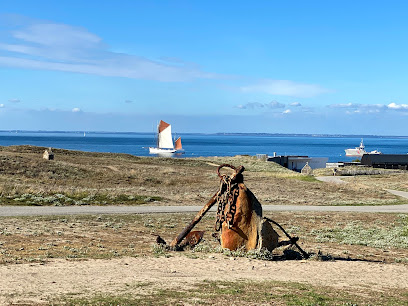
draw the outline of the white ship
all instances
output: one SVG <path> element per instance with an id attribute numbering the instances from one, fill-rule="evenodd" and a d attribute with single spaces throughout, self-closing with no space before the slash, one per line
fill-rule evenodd
<path id="1" fill-rule="evenodd" d="M 161 120 L 158 126 L 157 145 L 157 147 L 149 147 L 149 154 L 174 153 L 182 150 L 181 138 L 180 137 L 175 141 L 174 145 L 173 142 L 171 130 L 171 125 Z"/>
<path id="2" fill-rule="evenodd" d="M 363 141 L 363 138 L 360 143 L 360 146 L 353 149 L 352 148 L 348 149 L 345 149 L 346 156 L 353 157 L 361 157 L 365 154 L 382 154 L 382 153 L 376 150 L 369 152 L 366 151 L 365 148 Z"/>

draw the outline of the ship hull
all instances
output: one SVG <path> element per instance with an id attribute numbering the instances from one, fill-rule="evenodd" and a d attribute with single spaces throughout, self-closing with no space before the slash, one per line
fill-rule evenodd
<path id="1" fill-rule="evenodd" d="M 361 157 L 368 152 L 364 151 L 366 150 L 358 149 L 347 149 L 345 150 L 346 156 L 353 157 Z"/>
<path id="2" fill-rule="evenodd" d="M 174 153 L 178 150 L 172 149 L 167 149 L 159 148 L 149 147 L 149 153 L 152 154 L 161 154 L 165 153 L 166 154 L 170 153 Z"/>

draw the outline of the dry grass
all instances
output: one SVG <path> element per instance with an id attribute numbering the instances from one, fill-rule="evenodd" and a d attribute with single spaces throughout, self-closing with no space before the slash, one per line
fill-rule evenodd
<path id="1" fill-rule="evenodd" d="M 194 214 L 160 214 L 156 215 L 121 215 L 42 217 L 8 217 L 0 218 L 0 263 L 15 263 L 35 261 L 45 261 L 50 258 L 76 259 L 81 258 L 109 258 L 127 256 L 156 256 L 168 254 L 166 252 L 152 247 L 155 241 L 155 235 L 159 235 L 169 242 L 192 220 Z M 385 214 L 321 213 L 306 212 L 300 213 L 282 212 L 267 215 L 284 226 L 288 232 L 301 238 L 301 244 L 308 252 L 328 254 L 332 258 L 355 259 L 408 263 L 408 245 L 406 241 L 408 234 L 408 215 Z M 218 242 L 210 236 L 214 228 L 215 214 L 209 212 L 197 226 L 196 230 L 206 230 L 204 241 L 196 252 L 187 251 L 186 254 L 197 256 L 206 256 L 204 253 L 218 251 Z M 281 255 L 282 249 L 275 250 L 273 255 Z"/>
<path id="2" fill-rule="evenodd" d="M 403 203 L 404 201 L 378 187 L 373 181 L 402 190 L 408 186 L 408 175 L 404 173 L 376 176 L 346 178 L 353 180 L 351 184 L 341 186 L 323 183 L 284 168 L 274 163 L 260 161 L 251 156 L 217 157 L 182 159 L 147 157 L 140 157 L 124 154 L 98 153 L 54 149 L 56 160 L 47 162 L 41 158 L 44 148 L 28 146 L 12 146 L 10 147 L 0 147 L 0 205 L 72 205 L 95 204 L 99 205 L 112 204 L 138 205 L 147 203 L 157 205 L 202 205 L 218 190 L 219 180 L 216 174 L 216 167 L 223 163 L 245 166 L 245 182 L 263 204 L 314 205 L 362 205 Z"/>
<path id="3" fill-rule="evenodd" d="M 343 167 L 336 168 L 336 176 L 366 176 L 379 175 L 383 175 L 402 174 L 407 172 L 403 170 L 389 169 L 376 168 L 359 166 L 347 166 Z M 333 175 L 333 168 L 323 168 L 314 170 L 313 174 L 316 176 L 329 176 Z"/>
<path id="4" fill-rule="evenodd" d="M 323 183 L 303 176 L 272 163 L 266 163 L 249 156 L 178 159 L 139 157 L 124 154 L 92 153 L 55 149 L 56 161 L 45 161 L 40 157 L 45 148 L 25 146 L 12 147 L 0 147 L 0 204 L 9 204 L 55 205 L 110 204 L 203 205 L 218 188 L 218 179 L 215 172 L 217 165 L 227 163 L 246 166 L 244 174 L 247 185 L 263 204 L 345 205 L 402 203 L 401 199 L 387 193 L 382 188 L 408 190 L 408 174 L 404 172 L 371 176 L 345 177 L 349 184 L 339 185 Z M 32 262 L 45 262 L 52 258 L 75 260 L 136 256 L 173 256 L 168 250 L 153 248 L 156 235 L 161 235 L 168 243 L 190 222 L 195 214 L 160 214 L 156 215 L 120 215 L 45 217 L 0 217 L 0 264 Z M 267 282 L 206 282 L 197 284 L 197 288 L 184 288 L 179 291 L 155 288 L 148 283 L 130 285 L 143 288 L 135 292 L 149 292 L 149 294 L 130 294 L 97 295 L 84 297 L 64 296 L 49 300 L 53 304 L 91 305 L 178 304 L 195 303 L 221 305 L 228 301 L 232 304 L 243 305 L 265 303 L 299 305 L 378 304 L 402 304 L 407 302 L 408 296 L 405 290 L 380 292 L 369 289 L 349 291 L 291 283 Z M 281 224 L 292 234 L 300 237 L 300 244 L 306 251 L 321 255 L 315 256 L 309 260 L 325 260 L 329 259 L 373 261 L 408 264 L 408 247 L 406 241 L 408 234 L 408 215 L 349 213 L 280 212 L 266 215 Z M 200 250 L 183 252 L 184 256 L 209 258 L 207 253 L 217 249 L 218 244 L 211 236 L 214 224 L 214 213 L 208 213 L 195 229 L 206 231 Z M 278 248 L 272 255 L 281 255 L 283 250 Z"/>
<path id="5" fill-rule="evenodd" d="M 121 256 L 137 256 L 151 254 L 151 245 L 155 238 L 152 234 L 157 231 L 181 226 L 182 222 L 186 222 L 189 216 L 176 215 L 176 223 L 167 220 L 167 216 L 161 215 L 153 217 L 145 215 L 137 215 L 135 216 L 82 216 L 48 217 L 12 218 L 2 218 L 0 229 L 0 263 L 12 263 L 47 260 L 49 258 L 109 258 Z"/>
<path id="6" fill-rule="evenodd" d="M 166 289 L 154 290 L 154 285 L 150 283 L 140 283 L 132 284 L 132 293 L 115 295 L 97 294 L 86 298 L 65 296 L 54 300 L 56 304 L 66 303 L 70 305 L 190 305 L 194 304 L 207 305 L 402 305 L 408 303 L 408 295 L 406 290 L 398 290 L 383 292 L 368 289 L 363 293 L 357 289 L 351 289 L 345 290 L 322 286 L 321 287 L 291 282 L 265 281 L 258 282 L 250 281 L 223 282 L 206 281 L 196 284 L 191 288 L 182 288 L 178 290 Z"/>
<path id="7" fill-rule="evenodd" d="M 0 218 L 0 264 L 46 262 L 53 258 L 61 258 L 69 261 L 86 260 L 97 258 L 171 256 L 175 253 L 164 250 L 160 253 L 153 247 L 156 235 L 160 235 L 169 241 L 193 218 L 193 214 L 161 214 L 155 215 L 74 216 L 54 217 L 14 217 Z M 284 305 L 355 305 L 397 305 L 406 304 L 408 297 L 407 290 L 394 288 L 381 290 L 365 287 L 347 287 L 347 290 L 330 287 L 288 282 L 264 281 L 237 281 L 202 282 L 189 286 L 184 286 L 177 289 L 157 286 L 154 282 L 130 282 L 121 291 L 91 292 L 85 291 L 48 298 L 48 303 L 56 305 L 62 304 L 75 305 L 158 305 L 200 303 L 200 304 L 223 305 L 227 302 L 236 305 L 257 305 L 261 304 Z M 397 230 L 408 230 L 408 215 L 384 214 L 320 213 L 309 212 L 301 213 L 282 212 L 267 215 L 280 223 L 292 234 L 300 236 L 300 244 L 307 252 L 319 253 L 323 255 L 312 257 L 309 261 L 334 259 L 408 264 L 408 245 L 394 244 L 388 233 Z M 211 237 L 215 214 L 207 214 L 195 229 L 206 231 L 203 244 L 210 253 L 218 245 Z M 210 256 L 202 248 L 201 252 L 184 251 L 182 256 L 205 259 Z M 377 230 L 377 237 L 364 235 L 364 241 L 359 241 L 359 234 L 365 234 L 368 228 Z M 351 235 L 358 238 L 348 242 L 344 239 Z M 274 250 L 274 255 L 281 255 L 282 249 Z M 383 245 L 370 243 L 383 240 Z M 321 239 L 330 235 L 330 241 Z M 20 304 L 30 304 L 25 299 Z"/>
<path id="8" fill-rule="evenodd" d="M 402 172 L 391 174 L 378 175 L 368 176 L 358 176 L 346 178 L 344 180 L 353 184 L 357 184 L 366 188 L 379 189 L 391 189 L 403 191 L 408 191 L 408 171 L 400 171 Z"/>

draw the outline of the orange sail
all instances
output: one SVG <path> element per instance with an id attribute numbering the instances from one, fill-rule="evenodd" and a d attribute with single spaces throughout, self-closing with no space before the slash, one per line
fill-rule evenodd
<path id="1" fill-rule="evenodd" d="M 181 138 L 179 137 L 175 142 L 175 149 L 178 150 L 182 150 Z"/>
<path id="2" fill-rule="evenodd" d="M 160 120 L 160 122 L 158 126 L 158 132 L 160 133 L 170 125 L 170 124 L 167 123 L 162 120 Z"/>

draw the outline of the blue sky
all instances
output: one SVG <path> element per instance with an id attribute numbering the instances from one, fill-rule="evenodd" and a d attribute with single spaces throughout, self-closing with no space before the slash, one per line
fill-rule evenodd
<path id="1" fill-rule="evenodd" d="M 406 88 L 408 77 L 408 4 L 402 1 L 226 1 L 25 1 L 0 1 L 0 129 L 152 132 L 158 120 L 167 120 L 179 132 L 247 132 L 408 135 L 408 92 Z"/>

